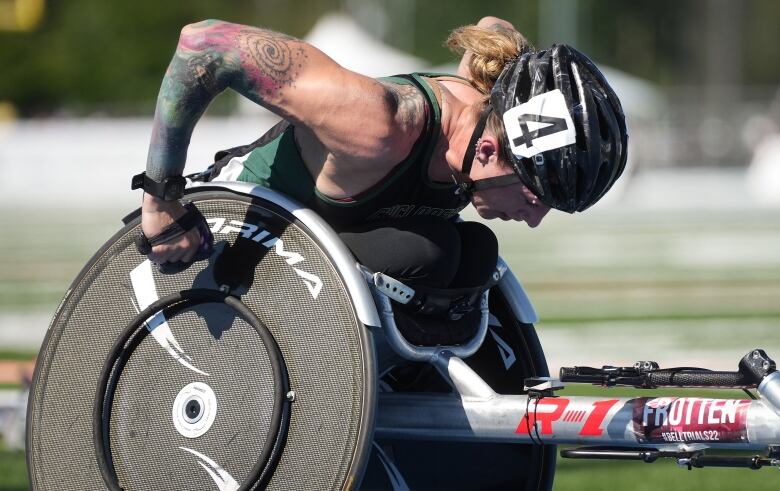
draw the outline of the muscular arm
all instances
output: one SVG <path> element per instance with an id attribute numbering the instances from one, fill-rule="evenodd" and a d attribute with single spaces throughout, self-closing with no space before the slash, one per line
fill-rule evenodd
<path id="1" fill-rule="evenodd" d="M 181 174 L 185 164 L 188 145 L 195 125 L 215 95 L 230 88 L 297 125 L 296 138 L 306 139 L 301 144 L 304 159 L 317 180 L 317 186 L 349 195 L 353 186 L 360 186 L 372 180 L 371 173 L 381 172 L 385 164 L 399 162 L 409 151 L 422 128 L 421 105 L 407 89 L 397 89 L 344 69 L 316 48 L 302 41 L 268 30 L 210 20 L 187 26 L 182 31 L 176 51 L 163 80 L 157 103 L 147 163 L 147 175 L 156 180 Z M 142 229 L 148 238 L 156 235 L 185 212 L 178 201 L 167 202 L 145 193 L 142 210 Z M 148 258 L 156 262 L 191 260 L 201 238 L 194 228 L 183 236 L 154 247 Z"/>
<path id="2" fill-rule="evenodd" d="M 184 27 L 177 49 L 164 77 L 158 98 L 147 164 L 147 173 L 154 179 L 180 174 L 185 164 L 187 149 L 194 126 L 214 97 L 229 87 L 256 103 L 291 121 L 308 127 L 329 152 L 344 160 L 396 158 L 396 150 L 406 138 L 406 127 L 399 126 L 392 102 L 395 96 L 377 82 L 344 69 L 311 45 L 286 35 L 263 29 L 211 20 Z M 359 114 L 360 124 L 354 122 Z"/>
<path id="3" fill-rule="evenodd" d="M 180 175 L 185 164 L 187 149 L 194 126 L 212 100 L 220 93 L 230 87 L 257 103 L 272 108 L 279 103 L 286 89 L 290 87 L 298 69 L 305 63 L 306 54 L 300 42 L 281 34 L 210 20 L 184 27 L 176 51 L 163 79 L 158 97 L 147 164 L 147 173 L 156 180 L 169 175 Z"/>

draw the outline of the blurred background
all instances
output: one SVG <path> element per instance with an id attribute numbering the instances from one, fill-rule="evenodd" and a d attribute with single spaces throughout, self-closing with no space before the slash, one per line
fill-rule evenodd
<path id="1" fill-rule="evenodd" d="M 454 71 L 458 60 L 441 45 L 450 30 L 492 14 L 510 21 L 538 47 L 566 41 L 589 55 L 602 69 L 623 102 L 630 128 L 629 164 L 623 178 L 606 199 L 581 216 L 551 213 L 540 228 L 531 230 L 517 224 L 491 223 L 499 235 L 502 253 L 527 290 L 541 317 L 538 328 L 552 371 L 563 365 L 629 365 L 639 359 L 657 360 L 662 366 L 693 365 L 732 370 L 741 356 L 758 345 L 780 357 L 780 84 L 780 3 L 770 0 L 662 0 L 625 2 L 617 0 L 494 0 L 488 5 L 468 0 L 431 1 L 403 0 L 254 0 L 166 2 L 151 0 L 108 2 L 98 0 L 0 0 L 0 438 L 0 489 L 26 489 L 22 448 L 24 387 L 53 311 L 83 264 L 121 226 L 120 218 L 140 204 L 140 193 L 129 191 L 129 178 L 144 168 L 157 90 L 182 28 L 187 23 L 213 18 L 266 27 L 306 39 L 349 68 L 374 77 L 418 70 Z M 216 99 L 193 135 L 186 170 L 197 171 L 209 164 L 215 151 L 253 141 L 277 120 L 274 115 L 228 92 Z M 624 472 L 635 490 L 664 485 L 689 489 L 719 489 L 732 477 L 711 470 L 706 476 L 663 468 L 652 474 L 639 464 L 574 465 L 563 461 L 555 489 L 601 489 L 603 472 Z M 780 481 L 763 476 L 739 481 L 760 489 L 776 489 Z M 649 473 L 637 482 L 637 469 Z"/>

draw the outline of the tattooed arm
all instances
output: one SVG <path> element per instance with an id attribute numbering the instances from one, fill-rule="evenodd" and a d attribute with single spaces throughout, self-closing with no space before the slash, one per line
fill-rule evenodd
<path id="1" fill-rule="evenodd" d="M 283 34 L 262 29 L 210 20 L 187 26 L 183 29 L 176 52 L 165 75 L 157 102 L 152 139 L 147 164 L 147 173 L 154 179 L 180 174 L 185 164 L 187 146 L 196 122 L 217 94 L 230 87 L 258 104 L 293 122 L 311 129 L 326 148 L 333 153 L 345 157 L 381 158 L 388 151 L 392 152 L 404 135 L 398 135 L 395 108 L 388 104 L 387 89 L 378 82 L 342 68 L 323 53 L 309 44 Z M 354 124 L 357 110 L 360 115 L 360 124 Z M 387 155 L 391 160 L 397 156 Z"/>
<path id="2" fill-rule="evenodd" d="M 283 88 L 290 84 L 294 73 L 290 69 L 293 63 L 299 63 L 304 55 L 300 46 L 294 47 L 292 38 L 259 30 L 251 35 L 244 28 L 210 20 L 184 27 L 182 31 L 177 49 L 164 77 L 158 97 L 147 163 L 147 174 L 156 180 L 172 175 L 180 175 L 184 167 L 190 138 L 195 125 L 211 101 L 221 92 L 230 86 L 259 104 L 278 102 Z M 242 64 L 255 64 L 251 69 L 243 70 Z"/>
<path id="3" fill-rule="evenodd" d="M 320 151 L 317 184 L 332 182 L 337 187 L 345 182 L 344 175 L 360 179 L 366 168 L 379 167 L 388 162 L 397 163 L 408 153 L 421 129 L 421 119 L 412 95 L 385 86 L 375 80 L 344 69 L 316 48 L 304 42 L 277 32 L 212 20 L 186 26 L 182 31 L 176 51 L 164 77 L 158 98 L 147 164 L 147 175 L 156 180 L 181 174 L 185 164 L 187 149 L 195 124 L 216 95 L 229 88 L 296 124 L 308 144 L 301 144 L 305 161 L 308 153 Z M 177 202 L 166 202 L 146 194 L 143 202 L 142 227 L 147 236 L 155 235 L 184 212 Z M 155 262 L 189 260 L 194 253 L 198 236 L 195 230 L 180 239 L 156 246 L 150 256 Z"/>

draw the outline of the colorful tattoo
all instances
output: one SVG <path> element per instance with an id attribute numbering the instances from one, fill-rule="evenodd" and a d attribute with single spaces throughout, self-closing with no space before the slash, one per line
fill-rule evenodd
<path id="1" fill-rule="evenodd" d="M 305 43 L 286 35 L 266 30 L 216 21 L 205 21 L 184 28 L 175 54 L 164 77 L 158 98 L 147 165 L 147 175 L 157 180 L 172 175 L 180 175 L 185 164 L 187 147 L 194 127 L 210 102 L 220 93 L 229 87 L 255 102 L 283 114 L 285 110 L 277 106 L 285 89 L 294 86 L 294 82 L 307 57 Z"/>
<path id="2" fill-rule="evenodd" d="M 280 92 L 284 87 L 292 85 L 295 75 L 295 62 L 299 68 L 306 57 L 304 48 L 293 38 L 269 32 L 244 30 L 239 34 L 238 40 L 242 56 L 242 63 L 246 68 L 245 74 L 250 85 L 258 88 L 261 96 L 272 97 Z"/>
<path id="3" fill-rule="evenodd" d="M 222 64 L 222 60 L 209 53 L 194 56 L 187 61 L 188 68 L 187 72 L 193 76 L 195 82 L 208 94 L 217 95 L 223 88 L 217 84 L 216 74 Z"/>

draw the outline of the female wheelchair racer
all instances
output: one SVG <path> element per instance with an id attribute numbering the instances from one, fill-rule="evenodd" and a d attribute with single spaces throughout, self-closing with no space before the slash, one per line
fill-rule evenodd
<path id="1" fill-rule="evenodd" d="M 211 20 L 185 27 L 160 91 L 146 171 L 133 185 L 144 189 L 142 231 L 150 242 L 149 258 L 156 263 L 186 262 L 208 253 L 204 227 L 180 227 L 195 210 L 185 211 L 176 199 L 189 138 L 196 121 L 216 94 L 229 87 L 283 117 L 283 121 L 254 143 L 224 152 L 202 179 L 247 181 L 279 191 L 314 211 L 329 223 L 362 266 L 416 289 L 422 298 L 395 307 L 405 337 L 415 345 L 458 344 L 471 338 L 478 324 L 480 294 L 491 286 L 498 258 L 497 240 L 486 226 L 452 220 L 470 202 L 483 218 L 523 221 L 536 228 L 551 207 L 571 213 L 585 210 L 603 196 L 622 173 L 626 160 L 627 132 L 620 102 L 599 70 L 584 55 L 565 45 L 536 52 L 511 24 L 496 18 L 483 18 L 478 25 L 455 29 L 446 44 L 464 56 L 456 78 L 432 74 L 412 74 L 373 80 L 343 69 L 309 44 L 270 31 Z M 389 370 L 394 352 L 380 348 L 380 371 Z M 415 372 L 388 374 L 400 380 L 419 377 Z M 450 317 L 446 329 L 441 329 L 441 317 Z"/>
<path id="2" fill-rule="evenodd" d="M 204 245 L 197 228 L 183 230 L 174 223 L 187 213 L 176 199 L 181 193 L 187 145 L 195 123 L 216 94 L 230 87 L 285 119 L 255 143 L 222 153 L 207 179 L 248 181 L 275 189 L 317 212 L 337 231 L 363 265 L 410 283 L 439 288 L 477 287 L 486 283 L 497 258 L 495 239 L 487 228 L 474 224 L 454 225 L 451 219 L 470 202 L 483 218 L 525 221 L 531 227 L 537 226 L 551 207 L 572 213 L 585 210 L 604 195 L 623 171 L 626 159 L 626 126 L 619 101 L 598 69 L 583 55 L 567 45 L 536 52 L 509 23 L 488 17 L 477 25 L 454 30 L 447 43 L 464 56 L 457 78 L 420 73 L 374 80 L 343 69 L 311 45 L 274 32 L 211 20 L 185 27 L 159 94 L 146 173 L 135 177 L 133 187 L 145 189 L 141 227 L 151 242 L 150 260 L 160 263 L 192 260 Z"/>
<path id="3" fill-rule="evenodd" d="M 470 446 L 371 439 L 376 385 L 397 392 L 448 392 L 445 382 L 423 366 L 382 362 L 380 383 L 372 376 L 374 363 L 369 328 L 379 326 L 374 301 L 355 285 L 349 256 L 390 284 L 424 293 L 413 303 L 394 298 L 413 351 L 423 345 L 461 345 L 486 381 L 502 394 L 521 393 L 524 378 L 547 373 L 520 287 L 510 276 L 501 278 L 496 241 L 486 227 L 452 220 L 470 201 L 483 218 L 515 219 L 536 227 L 551 207 L 568 212 L 583 211 L 607 192 L 625 166 L 627 134 L 620 103 L 600 72 L 584 55 L 565 45 L 535 52 L 508 23 L 488 18 L 451 34 L 449 45 L 465 54 L 458 78 L 418 73 L 375 81 L 345 70 L 310 45 L 277 33 L 212 20 L 185 27 L 160 91 L 146 173 L 135 177 L 132 187 L 145 189 L 140 224 L 149 261 L 131 249 L 128 235 L 138 233 L 137 217 L 96 255 L 69 292 L 55 317 L 37 369 L 38 390 L 31 395 L 30 428 L 50 428 L 28 433 L 31 481 L 36 489 L 52 489 L 67 481 L 72 488 L 91 489 L 101 481 L 111 489 L 205 488 L 215 483 L 222 489 L 311 489 L 388 487 L 378 476 L 387 476 L 395 490 L 407 482 L 414 488 L 500 487 L 511 483 L 541 490 L 552 486 L 553 449 L 486 443 Z M 206 181 L 238 180 L 258 184 L 220 184 L 240 194 L 239 204 L 207 186 L 186 209 L 180 202 L 185 182 L 181 175 L 191 131 L 213 96 L 229 87 L 282 116 L 284 121 L 253 144 L 226 152 L 204 177 Z M 60 448 L 63 428 L 47 423 L 62 416 L 64 398 L 71 429 L 90 435 L 94 444 L 71 452 L 92 471 L 74 476 Z M 56 392 L 63 374 L 97 382 L 91 397 Z M 69 365 L 87 339 L 100 362 Z M 175 275 L 159 274 L 148 261 L 180 271 L 192 260 L 210 258 Z M 93 414 L 91 433 L 71 411 L 89 413 Z M 320 224 L 322 218 L 350 250 L 345 252 Z M 119 332 L 97 326 L 128 325 Z M 487 306 L 486 288 L 496 292 Z"/>

